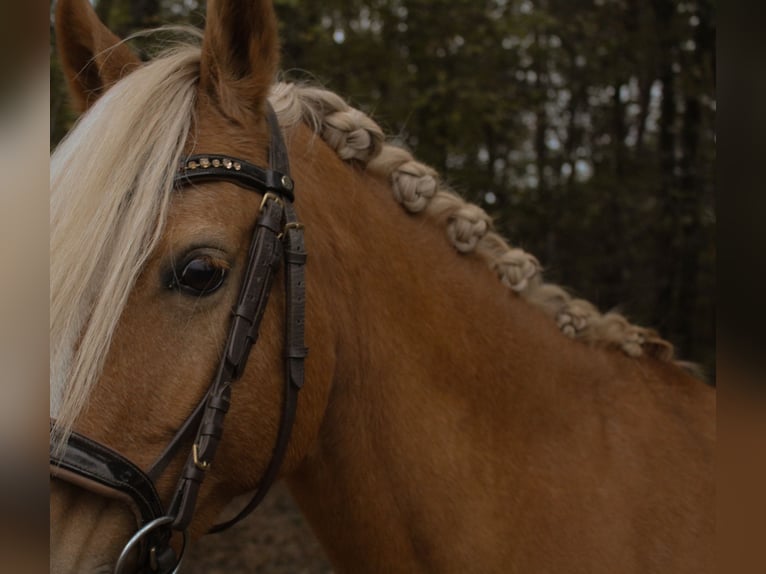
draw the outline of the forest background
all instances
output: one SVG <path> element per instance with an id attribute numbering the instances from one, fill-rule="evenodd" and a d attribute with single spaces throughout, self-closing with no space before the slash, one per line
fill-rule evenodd
<path id="1" fill-rule="evenodd" d="M 680 357 L 703 364 L 712 380 L 715 372 L 715 162 L 716 4 L 712 0 L 353 0 L 275 0 L 283 47 L 282 66 L 286 79 L 318 82 L 373 116 L 398 141 L 435 168 L 462 196 L 483 206 L 494 218 L 497 229 L 513 243 L 536 255 L 544 265 L 546 278 L 571 288 L 572 292 L 597 304 L 603 310 L 617 308 L 637 323 L 654 327 L 677 346 Z M 98 0 L 94 3 L 101 19 L 122 37 L 141 29 L 169 23 L 203 25 L 204 0 Z M 51 19 L 51 147 L 61 139 L 77 118 L 67 106 L 66 89 L 55 53 L 55 41 Z M 143 41 L 134 46 L 147 58 L 151 51 Z"/>

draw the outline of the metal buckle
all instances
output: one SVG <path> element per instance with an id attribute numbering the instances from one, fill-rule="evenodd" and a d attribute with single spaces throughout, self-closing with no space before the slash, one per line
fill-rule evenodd
<path id="1" fill-rule="evenodd" d="M 278 194 L 271 192 L 266 192 L 263 197 L 260 205 L 259 210 L 260 211 L 262 210 L 269 199 L 273 200 L 279 204 L 284 207 L 284 203 L 282 199 Z"/>
<path id="2" fill-rule="evenodd" d="M 194 463 L 197 468 L 203 471 L 207 471 L 212 464 L 208 461 L 201 460 L 199 456 L 199 447 L 197 443 L 194 443 L 192 448 L 193 460 Z"/>
<path id="3" fill-rule="evenodd" d="M 285 224 L 283 230 L 277 237 L 278 241 L 279 240 L 283 239 L 286 234 L 288 230 L 293 229 L 300 230 L 304 229 L 304 224 L 297 222 L 290 222 Z"/>
<path id="4" fill-rule="evenodd" d="M 150 532 L 160 527 L 172 523 L 174 519 L 169 516 L 163 516 L 148 523 L 136 532 L 127 543 L 120 554 L 115 565 L 114 574 L 121 574 L 126 566 L 128 557 L 133 548 Z M 176 564 L 174 568 L 170 574 L 177 574 L 184 556 L 187 544 L 187 530 L 182 530 L 182 544 L 181 551 Z M 154 551 L 156 555 L 156 548 L 151 548 L 150 553 Z"/>

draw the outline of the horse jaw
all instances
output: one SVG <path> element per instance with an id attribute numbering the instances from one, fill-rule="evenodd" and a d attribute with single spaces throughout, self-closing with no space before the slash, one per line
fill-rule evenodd
<path id="1" fill-rule="evenodd" d="M 50 485 L 50 570 L 51 574 L 105 574 L 113 572 L 115 563 L 120 552 L 136 527 L 135 517 L 128 506 L 118 501 L 98 496 L 65 482 L 53 479 Z"/>

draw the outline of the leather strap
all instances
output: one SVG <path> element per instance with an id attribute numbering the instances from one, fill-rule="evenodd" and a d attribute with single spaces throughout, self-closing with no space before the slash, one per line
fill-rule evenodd
<path id="1" fill-rule="evenodd" d="M 200 486 L 214 459 L 223 431 L 223 422 L 229 407 L 232 383 L 238 379 L 248 358 L 251 347 L 257 341 L 260 324 L 265 311 L 275 272 L 282 256 L 282 243 L 278 240 L 283 214 L 283 202 L 274 197 L 265 200 L 256 223 L 250 254 L 248 267 L 239 299 L 234 311 L 224 356 L 206 401 L 200 424 L 193 445 L 193 450 L 188 456 L 174 497 L 169 508 L 169 515 L 174 516 L 173 529 L 184 530 L 192 519 Z"/>
<path id="2" fill-rule="evenodd" d="M 144 526 L 156 518 L 163 515 L 163 505 L 151 478 L 138 467 L 119 452 L 76 432 L 71 432 L 68 438 L 66 450 L 60 456 L 54 455 L 52 443 L 50 454 L 50 475 L 100 495 L 121 500 L 137 511 L 140 526 Z M 141 545 L 139 551 L 139 560 L 144 561 L 148 559 L 150 548 L 154 550 L 154 558 L 160 572 L 170 572 L 179 560 L 169 543 L 172 533 L 169 528 L 151 530 Z M 54 431 L 55 420 L 50 421 L 50 430 Z"/>
<path id="3" fill-rule="evenodd" d="M 265 170 L 245 160 L 231 156 L 196 154 L 187 157 L 179 167 L 175 182 L 187 185 L 197 182 L 225 180 L 233 182 L 248 190 L 256 189 L 260 191 L 276 193 L 293 201 L 294 184 L 287 171 L 280 171 L 271 169 Z"/>
<path id="4" fill-rule="evenodd" d="M 175 179 L 177 185 L 183 185 L 196 181 L 211 179 L 223 179 L 230 180 L 241 185 L 247 189 L 255 188 L 280 194 L 293 201 L 294 182 L 275 175 L 270 177 L 269 173 L 290 175 L 289 162 L 284 141 L 273 108 L 267 103 L 267 120 L 270 129 L 271 141 L 269 148 L 269 164 L 272 170 L 263 170 L 244 160 L 234 159 L 227 156 L 198 154 L 186 158 Z M 195 426 L 199 425 L 206 402 L 211 392 L 210 388 L 195 408 L 191 415 L 187 418 L 147 473 L 153 480 L 157 480 L 178 452 L 187 439 L 191 438 Z M 248 266 L 252 261 L 252 242 L 251 251 L 248 257 Z M 281 183 L 281 187 L 273 184 L 277 180 Z"/>
<path id="5" fill-rule="evenodd" d="M 61 456 L 55 456 L 51 450 L 50 472 L 52 476 L 64 478 L 65 473 L 72 473 L 96 485 L 96 489 L 105 494 L 110 490 L 115 492 L 118 498 L 124 498 L 125 494 L 134 502 L 144 524 L 163 514 L 163 505 L 151 479 L 138 467 L 120 453 L 79 433 L 72 432 L 69 437 L 66 449 Z M 51 431 L 53 431 L 54 422 L 50 421 Z M 65 479 L 71 481 L 71 475 L 67 475 Z"/>
<path id="6" fill-rule="evenodd" d="M 147 471 L 147 475 L 154 481 L 158 480 L 162 473 L 179 451 L 187 439 L 191 439 L 194 431 L 199 425 L 206 403 L 211 391 L 210 387 L 206 393 L 189 416 L 175 434 L 164 450 Z"/>
<path id="7" fill-rule="evenodd" d="M 303 227 L 299 224 L 292 204 L 288 200 L 284 204 L 284 240 L 286 319 L 285 324 L 285 383 L 280 425 L 271 459 L 259 482 L 254 495 L 245 507 L 232 518 L 214 526 L 210 531 L 212 533 L 226 530 L 246 517 L 259 505 L 276 479 L 287 450 L 296 413 L 298 392 L 304 383 L 304 362 L 307 352 L 304 341 L 305 305 L 305 268 L 306 254 L 303 236 Z M 289 173 L 289 162 L 275 114 L 268 115 L 273 145 L 270 148 L 270 165 L 281 171 Z"/>
<path id="8" fill-rule="evenodd" d="M 289 158 L 286 145 L 278 122 L 278 118 L 270 103 L 266 103 L 266 120 L 269 128 L 270 136 L 270 143 L 268 151 L 269 155 L 269 166 L 277 172 L 286 174 L 290 174 Z M 294 201 L 294 197 L 288 197 L 290 202 Z"/>

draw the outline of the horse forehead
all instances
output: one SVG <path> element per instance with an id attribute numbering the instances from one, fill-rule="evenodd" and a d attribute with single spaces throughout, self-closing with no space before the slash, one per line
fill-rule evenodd
<path id="1" fill-rule="evenodd" d="M 225 241 L 238 238 L 245 232 L 249 231 L 255 218 L 261 198 L 259 194 L 246 190 L 227 182 L 208 182 L 203 184 L 190 186 L 179 190 L 171 203 L 168 215 L 168 223 L 163 243 L 183 242 L 194 238 Z"/>

